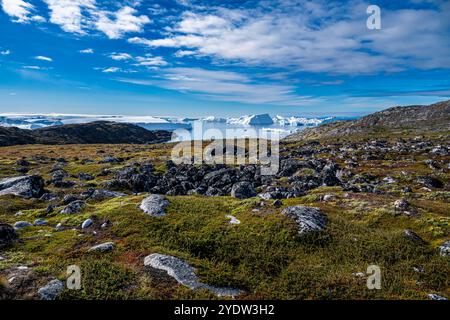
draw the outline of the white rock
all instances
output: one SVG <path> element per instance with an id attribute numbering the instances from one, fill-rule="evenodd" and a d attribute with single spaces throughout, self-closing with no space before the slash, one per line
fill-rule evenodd
<path id="1" fill-rule="evenodd" d="M 232 224 L 236 224 L 236 225 L 241 223 L 242 222 L 235 217 L 231 215 L 226 215 L 225 217 L 228 219 L 230 219 L 229 223 Z"/>
<path id="2" fill-rule="evenodd" d="M 242 294 L 241 290 L 230 288 L 223 288 L 211 286 L 200 282 L 195 272 L 194 268 L 184 261 L 172 256 L 155 253 L 144 258 L 144 266 L 146 266 L 161 270 L 166 271 L 169 276 L 173 277 L 176 281 L 192 290 L 201 289 L 207 289 L 219 297 L 226 296 L 231 296 L 233 297 Z"/>
<path id="3" fill-rule="evenodd" d="M 164 196 L 160 195 L 152 194 L 147 197 L 143 199 L 140 205 L 140 209 L 145 212 L 145 213 L 156 217 L 165 216 L 165 209 L 169 204 L 169 202 Z"/>
<path id="4" fill-rule="evenodd" d="M 429 294 L 427 295 L 429 299 L 434 300 L 448 300 L 447 298 L 436 294 Z"/>

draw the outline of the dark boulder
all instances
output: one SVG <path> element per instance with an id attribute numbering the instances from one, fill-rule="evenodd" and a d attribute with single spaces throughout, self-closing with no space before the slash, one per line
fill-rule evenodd
<path id="1" fill-rule="evenodd" d="M 1 179 L 0 182 L 0 195 L 6 195 L 10 194 L 18 196 L 25 198 L 30 198 L 39 197 L 43 194 L 44 188 L 44 181 L 41 176 L 33 175 L 31 176 L 23 176 Z"/>
<path id="2" fill-rule="evenodd" d="M 5 224 L 0 224 L 0 248 L 3 248 L 8 246 L 14 243 L 19 238 L 15 230 L 11 225 Z"/>

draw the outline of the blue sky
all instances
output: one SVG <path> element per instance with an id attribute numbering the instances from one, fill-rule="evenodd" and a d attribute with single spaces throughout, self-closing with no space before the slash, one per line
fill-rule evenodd
<path id="1" fill-rule="evenodd" d="M 394 105 L 423 104 L 450 99 L 450 1 L 362 1 L 248 0 L 198 0 L 113 1 L 79 0 L 0 0 L 0 112 L 71 113 L 195 116 L 210 115 L 226 116 L 259 113 L 290 115 L 351 115 L 368 113 Z M 381 30 L 369 30 L 366 24 L 369 3 L 381 7 Z"/>

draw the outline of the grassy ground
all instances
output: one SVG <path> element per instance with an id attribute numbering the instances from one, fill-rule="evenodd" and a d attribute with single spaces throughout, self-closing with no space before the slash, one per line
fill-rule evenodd
<path id="1" fill-rule="evenodd" d="M 185 260 L 195 267 L 202 282 L 218 286 L 228 286 L 242 289 L 245 293 L 239 299 L 425 299 L 429 292 L 450 297 L 449 280 L 450 267 L 448 258 L 441 257 L 436 249 L 450 234 L 450 192 L 416 192 L 409 196 L 409 201 L 417 207 L 421 216 L 411 219 L 395 212 L 393 202 L 401 195 L 400 185 L 392 184 L 384 195 L 360 193 L 346 193 L 338 187 L 321 187 L 300 198 L 284 200 L 281 208 L 274 207 L 271 201 L 261 203 L 259 199 L 238 200 L 228 197 L 183 196 L 169 197 L 170 203 L 165 217 L 158 218 L 147 216 L 137 207 L 146 194 L 133 195 L 101 202 L 89 202 L 82 212 L 74 215 L 61 215 L 58 209 L 49 214 L 45 213 L 46 203 L 38 200 L 25 200 L 10 196 L 0 197 L 0 221 L 13 224 L 17 220 L 33 221 L 37 218 L 44 218 L 53 226 L 60 222 L 68 228 L 57 233 L 53 227 L 32 227 L 20 231 L 21 242 L 0 253 L 6 260 L 0 261 L 0 298 L 15 298 L 32 297 L 38 287 L 54 277 L 65 279 L 67 265 L 78 264 L 82 271 L 82 290 L 64 290 L 62 298 L 71 299 L 183 299 L 216 298 L 206 291 L 192 291 L 180 285 L 164 274 L 145 269 L 143 265 L 144 256 L 153 253 L 169 254 Z M 96 174 L 106 167 L 119 167 L 128 163 L 150 160 L 162 171 L 171 148 L 165 145 L 151 146 L 24 146 L 0 149 L 0 177 L 12 176 L 15 161 L 25 156 L 28 160 L 34 155 L 66 158 L 70 163 L 64 168 L 70 173 L 86 172 Z M 279 214 L 284 207 L 297 204 L 318 207 L 330 218 L 327 229 L 322 233 L 307 237 L 298 237 L 294 224 Z M 425 165 L 405 160 L 402 164 L 394 156 L 392 160 L 372 161 L 354 170 L 394 176 L 404 169 L 417 173 L 430 171 Z M 28 295 L 18 294 L 8 289 L 6 278 L 16 267 L 26 264 L 37 278 L 29 287 Z M 366 286 L 366 275 L 356 275 L 375 263 L 382 271 L 382 290 L 369 290 Z M 115 165 L 95 164 L 81 164 L 84 157 L 97 161 L 106 154 L 126 158 L 125 163 Z M 112 240 L 117 246 L 112 253 L 102 254 L 86 252 L 91 246 Z M 41 173 L 46 179 L 54 161 L 39 163 L 31 161 L 31 173 Z M 416 244 L 402 236 L 404 228 L 413 230 L 426 240 L 427 244 Z M 92 230 L 81 230 L 79 226 L 86 218 L 93 218 L 98 234 L 93 234 Z M 242 221 L 239 225 L 228 224 L 228 213 Z M 319 199 L 325 194 L 336 195 L 332 201 L 324 202 Z M 97 227 L 105 221 L 110 221 L 109 227 L 103 230 Z M 104 178 L 98 178 L 92 183 L 100 184 Z M 20 217 L 14 216 L 19 210 L 24 214 Z"/>

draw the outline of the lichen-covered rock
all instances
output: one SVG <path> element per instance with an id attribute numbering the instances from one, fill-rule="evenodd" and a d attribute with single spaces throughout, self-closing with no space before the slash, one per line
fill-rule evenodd
<path id="1" fill-rule="evenodd" d="M 146 213 L 146 214 L 157 217 L 166 215 L 165 214 L 165 209 L 169 204 L 169 202 L 164 196 L 160 195 L 152 194 L 147 197 L 143 199 L 140 205 L 140 209 Z"/>
<path id="2" fill-rule="evenodd" d="M 195 272 L 195 268 L 194 268 L 184 261 L 172 256 L 155 253 L 144 258 L 144 266 L 166 271 L 168 275 L 174 278 L 179 283 L 193 290 L 200 289 L 206 289 L 218 296 L 236 296 L 242 294 L 242 291 L 237 289 L 216 287 L 205 284 L 200 281 Z"/>
<path id="3" fill-rule="evenodd" d="M 49 282 L 43 287 L 42 287 L 38 290 L 38 294 L 41 300 L 55 300 L 61 293 L 64 289 L 64 285 L 62 281 L 56 279 Z"/>
<path id="4" fill-rule="evenodd" d="M 325 229 L 327 222 L 327 218 L 319 209 L 310 207 L 302 206 L 298 205 L 285 208 L 282 212 L 282 214 L 289 218 L 293 219 L 296 223 L 298 227 L 298 231 L 299 235 L 309 234 L 308 233 L 321 231 Z"/>
<path id="5" fill-rule="evenodd" d="M 123 193 L 106 190 L 100 189 L 97 190 L 96 189 L 88 199 L 90 199 L 89 200 L 100 201 L 113 198 L 122 197 L 126 195 Z"/>
<path id="6" fill-rule="evenodd" d="M 33 224 L 36 226 L 43 226 L 47 225 L 47 221 L 44 219 L 36 219 Z"/>
<path id="7" fill-rule="evenodd" d="M 81 228 L 84 229 L 88 228 L 93 224 L 93 220 L 92 219 L 88 219 L 86 220 L 82 223 Z"/>
<path id="8" fill-rule="evenodd" d="M 19 237 L 16 232 L 14 228 L 10 225 L 6 224 L 0 224 L 0 248 L 2 248 L 10 245 L 14 243 Z"/>
<path id="9" fill-rule="evenodd" d="M 406 238 L 416 243 L 420 244 L 424 244 L 425 242 L 421 237 L 411 230 L 405 228 L 404 233 L 405 238 Z"/>
<path id="10" fill-rule="evenodd" d="M 42 195 L 44 188 L 44 181 L 41 176 L 34 175 L 32 176 L 23 176 L 1 179 L 0 182 L 0 195 L 10 195 L 8 194 L 19 196 L 25 198 L 32 198 L 39 197 Z"/>

